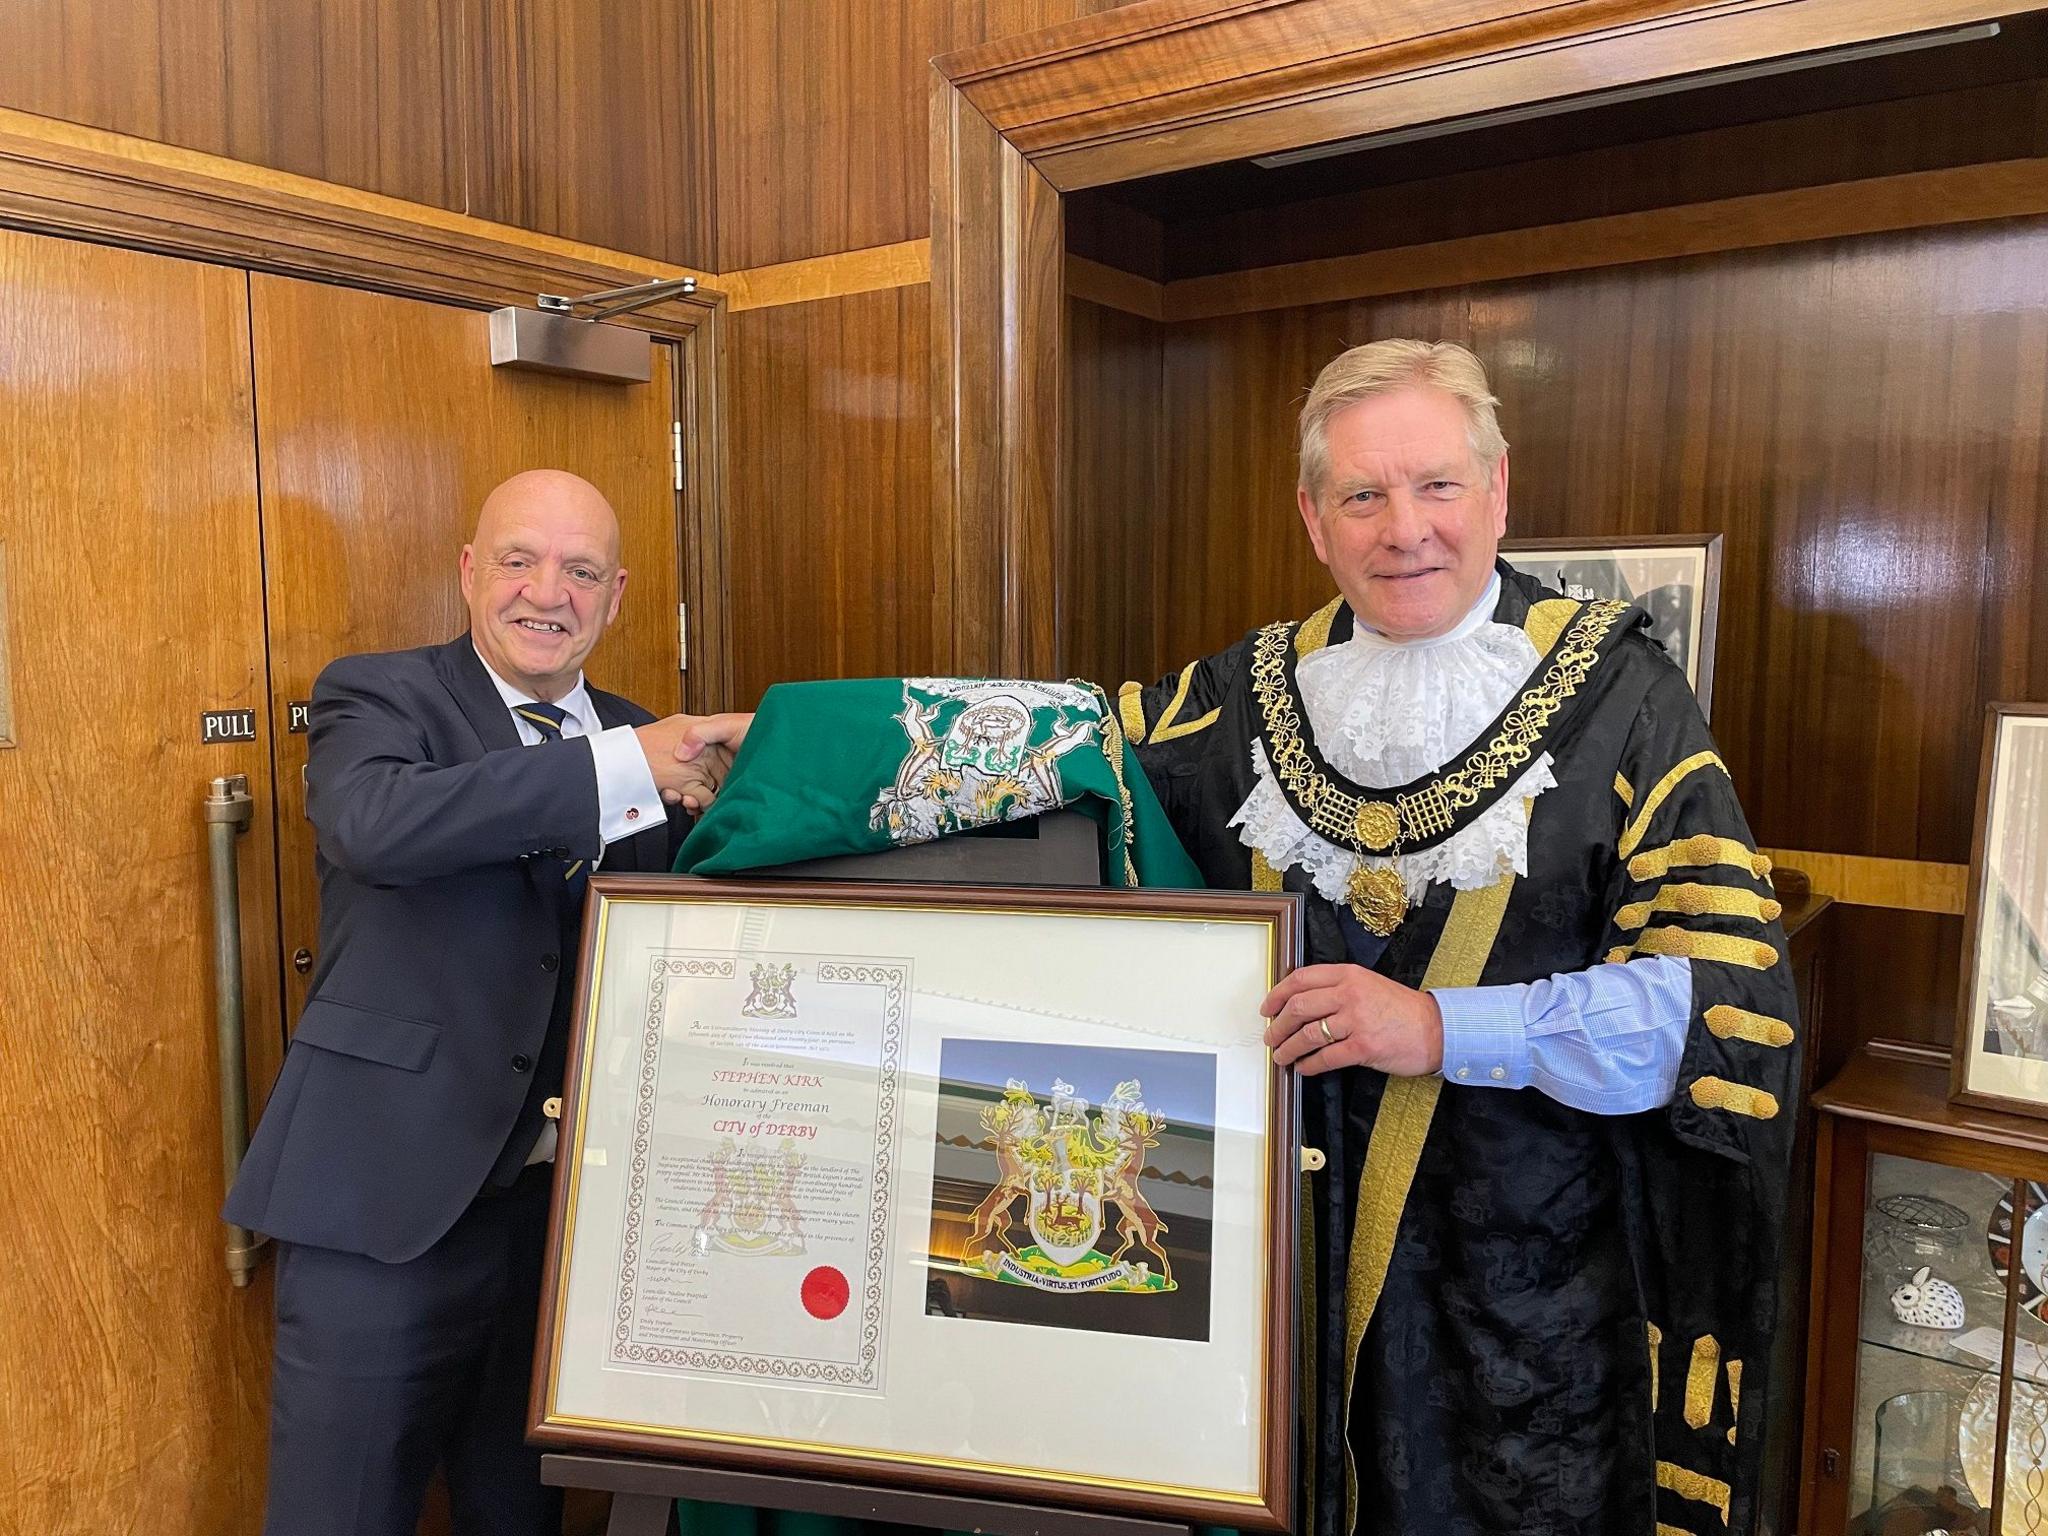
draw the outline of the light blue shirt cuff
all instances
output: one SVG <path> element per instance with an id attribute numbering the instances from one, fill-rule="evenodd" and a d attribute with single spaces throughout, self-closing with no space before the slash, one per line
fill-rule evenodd
<path id="1" fill-rule="evenodd" d="M 599 829 L 602 840 L 608 844 L 664 824 L 667 813 L 633 726 L 617 726 L 589 736 L 596 773 L 599 807 Z"/>
<path id="2" fill-rule="evenodd" d="M 1628 1114 L 1661 1107 L 1672 1098 L 1690 1024 L 1691 984 L 1689 960 L 1659 955 L 1557 975 L 1545 981 L 1433 991 L 1442 1015 L 1444 1039 L 1443 1078 L 1459 1086 L 1532 1087 L 1567 1105 L 1598 1114 Z"/>

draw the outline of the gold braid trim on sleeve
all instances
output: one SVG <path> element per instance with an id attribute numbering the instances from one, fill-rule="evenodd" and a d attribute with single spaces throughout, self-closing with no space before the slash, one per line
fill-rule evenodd
<path id="1" fill-rule="evenodd" d="M 1656 1465 L 1657 1484 L 1683 1498 L 1712 1506 L 1720 1513 L 1724 1526 L 1727 1522 L 1732 1493 L 1729 1483 L 1660 1460 Z"/>
<path id="2" fill-rule="evenodd" d="M 1671 925 L 1646 929 L 1631 946 L 1610 950 L 1606 960 L 1628 959 L 1633 955 L 1663 955 L 1735 965 L 1758 970 L 1769 970 L 1778 964 L 1781 957 L 1773 946 L 1763 941 L 1691 930 Z"/>
<path id="3" fill-rule="evenodd" d="M 1621 857 L 1628 858 L 1634 854 L 1656 812 L 1677 786 L 1693 772 L 1712 766 L 1727 774 L 1725 765 L 1716 752 L 1708 750 L 1693 754 L 1669 770 L 1650 791 L 1620 840 L 1617 848 Z"/>
<path id="4" fill-rule="evenodd" d="M 1704 1335 L 1694 1341 L 1684 1395 L 1683 1417 L 1686 1424 L 1696 1430 L 1705 1428 L 1710 1421 L 1714 1396 L 1719 1374 L 1720 1347 L 1714 1335 Z"/>
<path id="5" fill-rule="evenodd" d="M 1633 807 L 1635 797 L 1633 788 L 1625 776 L 1617 772 L 1614 779 L 1614 791 L 1622 801 L 1625 807 Z"/>
<path id="6" fill-rule="evenodd" d="M 1741 1040 L 1770 1047 L 1782 1047 L 1790 1044 L 1794 1038 L 1794 1031 L 1788 1022 L 1725 1004 L 1716 1004 L 1705 1010 L 1703 1017 L 1708 1029 L 1716 1038 Z"/>
<path id="7" fill-rule="evenodd" d="M 1146 736 L 1146 726 L 1142 708 L 1142 686 L 1133 680 L 1122 685 L 1118 695 L 1118 713 L 1127 740 L 1134 746 L 1143 744 Z"/>
<path id="8" fill-rule="evenodd" d="M 1771 861 L 1741 841 L 1701 833 L 1646 852 L 1636 854 L 1627 861 L 1630 879 L 1638 883 L 1661 879 L 1674 868 L 1707 867 L 1725 864 L 1746 870 L 1759 880 L 1766 878 L 1772 869 Z"/>
<path id="9" fill-rule="evenodd" d="M 1655 1323 L 1645 1322 L 1648 1342 L 1653 1416 L 1658 1405 L 1660 1379 L 1660 1352 L 1663 1335 L 1661 1330 Z"/>
<path id="10" fill-rule="evenodd" d="M 1739 1418 L 1740 1389 L 1742 1369 L 1742 1360 L 1733 1359 L 1726 1362 L 1725 1367 L 1728 1379 L 1731 1408 L 1731 1423 L 1726 1436 L 1728 1444 L 1736 1444 Z"/>
<path id="11" fill-rule="evenodd" d="M 1779 1111 L 1780 1105 L 1776 1097 L 1765 1090 L 1710 1076 L 1697 1079 L 1689 1087 L 1690 1096 L 1695 1104 L 1704 1109 L 1721 1110 L 1762 1120 L 1774 1118 Z"/>
<path id="12" fill-rule="evenodd" d="M 1357 1528 L 1358 1483 L 1349 1434 L 1349 1415 L 1361 1343 L 1385 1284 L 1400 1222 L 1443 1083 L 1440 1074 L 1423 1077 L 1388 1077 L 1368 1143 L 1357 1194 L 1346 1280 L 1344 1378 L 1347 1530 Z M 1477 985 L 1497 937 L 1516 878 L 1512 872 L 1491 886 L 1458 892 L 1420 984 L 1423 991 Z"/>
<path id="13" fill-rule="evenodd" d="M 1782 913 L 1781 903 L 1743 888 L 1689 883 L 1662 887 L 1651 900 L 1629 904 L 1617 910 L 1614 921 L 1617 927 L 1625 931 L 1641 929 L 1652 915 L 1661 912 L 1686 916 L 1719 915 L 1747 918 L 1760 922 L 1775 921 Z"/>

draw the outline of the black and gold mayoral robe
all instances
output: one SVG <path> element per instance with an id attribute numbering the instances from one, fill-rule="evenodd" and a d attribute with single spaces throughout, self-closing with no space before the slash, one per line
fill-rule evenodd
<path id="1" fill-rule="evenodd" d="M 1401 790 L 1371 791 L 1340 778 L 1316 752 L 1293 673 L 1300 656 L 1351 637 L 1353 616 L 1340 600 L 1302 623 L 1273 625 L 1155 685 L 1121 690 L 1121 722 L 1180 837 L 1212 886 L 1303 891 L 1309 962 L 1356 961 L 1410 987 L 1524 982 L 1641 955 L 1683 956 L 1691 962 L 1692 1012 L 1674 1099 L 1666 1109 L 1624 1116 L 1593 1116 L 1543 1095 L 1349 1069 L 1304 1079 L 1306 1143 L 1327 1153 L 1327 1167 L 1305 1178 L 1303 1417 L 1304 1532 L 1659 1536 L 1752 1529 L 1798 1067 L 1793 990 L 1778 909 L 1728 776 L 1684 676 L 1642 632 L 1632 606 L 1567 601 L 1504 565 L 1496 621 L 1524 626 L 1542 658 L 1520 697 L 1459 758 Z M 1256 737 L 1301 820 L 1335 843 L 1377 853 L 1430 847 L 1486 810 L 1540 752 L 1551 752 L 1557 784 L 1534 800 L 1527 874 L 1465 894 L 1438 883 L 1384 940 L 1292 870 L 1280 877 L 1227 825 L 1253 786 Z"/>

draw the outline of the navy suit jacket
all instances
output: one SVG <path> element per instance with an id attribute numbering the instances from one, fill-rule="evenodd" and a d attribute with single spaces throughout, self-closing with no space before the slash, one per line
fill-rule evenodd
<path id="1" fill-rule="evenodd" d="M 319 961 L 291 1048 L 223 1211 L 230 1222 L 283 1239 L 398 1262 L 418 1256 L 445 1234 L 480 1190 L 520 1114 L 549 1023 L 556 985 L 576 956 L 563 953 L 559 860 L 603 856 L 603 872 L 668 871 L 686 822 L 680 811 L 607 848 L 599 836 L 595 766 L 587 738 L 526 746 L 467 635 L 445 645 L 337 660 L 317 680 L 311 705 L 308 815 L 316 827 L 321 901 Z M 590 688 L 601 725 L 645 724 L 655 717 L 627 700 Z"/>

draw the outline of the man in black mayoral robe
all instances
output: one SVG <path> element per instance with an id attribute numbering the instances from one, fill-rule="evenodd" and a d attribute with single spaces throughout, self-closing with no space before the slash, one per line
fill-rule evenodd
<path id="1" fill-rule="evenodd" d="M 1342 596 L 1303 621 L 1271 625 L 1151 686 L 1124 685 L 1120 721 L 1178 834 L 1210 885 L 1303 893 L 1309 959 L 1266 1002 L 1275 1057 L 1304 1074 L 1306 1139 L 1328 1159 L 1306 1182 L 1303 1457 L 1314 1532 L 1635 1536 L 1753 1530 L 1800 1047 L 1779 905 L 1697 701 L 1629 604 L 1564 599 L 1497 560 L 1508 505 L 1508 456 L 1483 368 L 1463 347 L 1393 339 L 1351 349 L 1325 368 L 1302 410 L 1299 505 L 1309 538 Z"/>

